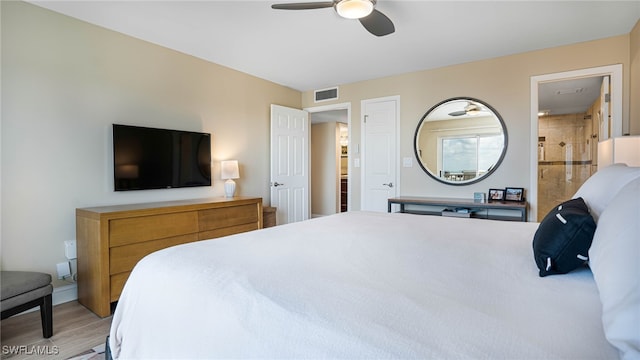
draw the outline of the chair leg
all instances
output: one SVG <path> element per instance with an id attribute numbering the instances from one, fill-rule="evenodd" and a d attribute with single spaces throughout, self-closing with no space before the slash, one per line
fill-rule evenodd
<path id="1" fill-rule="evenodd" d="M 53 325 L 52 302 L 52 295 L 50 294 L 44 297 L 42 302 L 40 306 L 40 310 L 42 326 L 43 336 L 45 338 L 50 338 L 53 334 Z"/>

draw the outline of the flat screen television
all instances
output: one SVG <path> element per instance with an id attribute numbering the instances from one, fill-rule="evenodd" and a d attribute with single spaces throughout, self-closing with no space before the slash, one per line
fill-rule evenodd
<path id="1" fill-rule="evenodd" d="M 114 191 L 158 189 L 205 186 L 211 186 L 211 134 L 204 133 L 113 124 L 114 180 Z"/>

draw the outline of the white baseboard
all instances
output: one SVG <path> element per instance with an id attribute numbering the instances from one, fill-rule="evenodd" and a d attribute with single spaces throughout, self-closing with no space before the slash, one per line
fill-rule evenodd
<path id="1" fill-rule="evenodd" d="M 52 297 L 52 302 L 54 306 L 57 305 L 68 302 L 73 301 L 78 299 L 77 283 L 66 285 L 63 286 L 54 287 Z"/>
<path id="2" fill-rule="evenodd" d="M 72 301 L 77 300 L 78 297 L 77 292 L 77 282 L 72 284 L 64 285 L 62 286 L 54 287 L 52 294 L 52 305 L 55 306 L 64 303 Z M 18 315 L 29 313 L 35 311 L 39 311 L 41 307 L 35 307 L 24 311 L 24 312 L 17 314 Z"/>

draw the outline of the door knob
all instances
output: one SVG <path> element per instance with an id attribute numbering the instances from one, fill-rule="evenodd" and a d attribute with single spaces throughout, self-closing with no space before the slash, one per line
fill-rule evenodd
<path id="1" fill-rule="evenodd" d="M 381 185 L 388 186 L 389 188 L 393 188 L 393 183 L 389 182 L 391 183 L 386 183 Z"/>
<path id="2" fill-rule="evenodd" d="M 271 184 L 275 187 L 276 187 L 284 185 L 284 184 L 276 182 L 275 182 Z"/>

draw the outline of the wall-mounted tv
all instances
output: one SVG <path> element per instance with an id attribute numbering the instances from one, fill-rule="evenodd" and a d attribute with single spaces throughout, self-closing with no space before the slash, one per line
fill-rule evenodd
<path id="1" fill-rule="evenodd" d="M 205 186 L 211 186 L 211 134 L 205 133 L 153 128 L 113 124 L 114 180 L 114 191 L 158 189 Z"/>

